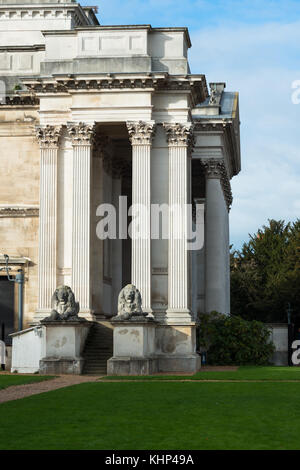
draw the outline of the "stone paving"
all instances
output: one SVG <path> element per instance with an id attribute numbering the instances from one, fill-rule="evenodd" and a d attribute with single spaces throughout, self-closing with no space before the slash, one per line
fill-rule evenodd
<path id="1" fill-rule="evenodd" d="M 87 382 L 94 382 L 98 380 L 100 376 L 89 376 L 83 375 L 79 376 L 71 375 L 67 375 L 63 376 L 60 376 L 53 379 L 28 384 L 13 386 L 8 387 L 0 391 L 0 403 L 6 402 L 19 399 L 30 396 L 70 386 Z"/>

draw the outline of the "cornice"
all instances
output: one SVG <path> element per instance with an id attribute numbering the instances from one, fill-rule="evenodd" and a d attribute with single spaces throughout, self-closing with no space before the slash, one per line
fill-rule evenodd
<path id="1" fill-rule="evenodd" d="M 225 128 L 228 128 L 232 123 L 232 119 L 227 119 L 209 120 L 208 119 L 199 121 L 194 118 L 193 117 L 194 129 L 194 130 L 200 132 L 200 131 L 204 132 L 211 131 L 221 131 L 223 132 Z"/>
<path id="2" fill-rule="evenodd" d="M 5 13 L 1 20 L 11 21 L 12 20 L 23 20 L 22 14 L 27 13 L 26 19 L 31 21 L 45 19 L 49 19 L 49 17 L 45 17 L 45 13 L 50 12 L 55 15 L 56 11 L 61 11 L 63 15 L 63 20 L 70 18 L 70 12 L 77 27 L 93 28 L 93 24 L 90 24 L 89 19 L 85 12 L 88 8 L 83 9 L 78 3 L 45 3 L 27 4 L 24 1 L 24 5 L 20 4 L 0 5 L 0 11 Z M 97 25 L 100 25 L 95 14 L 94 19 Z M 55 16 L 50 16 L 51 21 Z M 35 16 L 31 15 L 34 11 Z"/>
<path id="3" fill-rule="evenodd" d="M 85 91 L 110 90 L 128 90 L 132 89 L 139 90 L 152 90 L 158 92 L 183 92 L 191 94 L 193 106 L 204 101 L 208 96 L 207 84 L 204 75 L 198 75 L 170 76 L 166 73 L 150 73 L 146 74 L 115 74 L 111 74 L 88 76 L 81 75 L 76 77 L 72 75 L 64 77 L 63 76 L 27 78 L 25 77 L 21 78 L 22 81 L 31 92 L 35 94 L 52 93 L 72 93 Z"/>
<path id="4" fill-rule="evenodd" d="M 5 97 L 5 101 L 3 103 L 0 99 L 0 105 L 1 107 L 8 106 L 30 106 L 30 107 L 34 106 L 38 106 L 40 102 L 39 98 L 37 96 L 31 95 L 21 94 L 23 95 L 14 94 L 16 95 L 8 95 Z"/>
<path id="5" fill-rule="evenodd" d="M 34 45 L 16 45 L 0 46 L 0 52 L 15 52 L 20 51 L 24 52 L 37 51 L 44 51 L 45 49 L 45 44 L 36 44 Z"/>
<path id="6" fill-rule="evenodd" d="M 12 206 L 11 207 L 7 206 L 0 206 L 0 218 L 6 218 L 27 217 L 38 217 L 39 215 L 39 208 L 35 206 L 22 207 Z"/>

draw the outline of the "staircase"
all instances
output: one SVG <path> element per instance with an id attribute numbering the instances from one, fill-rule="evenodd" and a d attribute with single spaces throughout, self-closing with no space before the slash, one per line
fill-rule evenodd
<path id="1" fill-rule="evenodd" d="M 99 321 L 94 323 L 90 330 L 89 334 L 87 338 L 83 355 L 84 360 L 83 374 L 88 375 L 107 375 L 107 360 L 113 356 L 113 329 L 111 323 L 107 321 Z"/>

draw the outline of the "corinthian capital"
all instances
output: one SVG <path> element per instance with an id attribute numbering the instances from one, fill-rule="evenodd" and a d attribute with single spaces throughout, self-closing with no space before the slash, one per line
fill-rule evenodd
<path id="1" fill-rule="evenodd" d="M 205 160 L 201 160 L 204 167 L 206 175 L 209 178 L 220 178 L 223 176 L 225 168 L 224 163 L 222 160 L 214 159 L 209 159 Z"/>
<path id="2" fill-rule="evenodd" d="M 41 148 L 58 148 L 62 127 L 60 126 L 55 126 L 47 125 L 45 126 L 40 126 L 36 127 L 36 136 Z"/>
<path id="3" fill-rule="evenodd" d="M 95 126 L 81 122 L 77 124 L 68 124 L 67 128 L 70 136 L 72 140 L 72 145 L 90 145 L 93 143 L 93 139 L 95 130 Z"/>
<path id="4" fill-rule="evenodd" d="M 194 142 L 193 135 L 193 125 L 189 124 L 173 123 L 164 123 L 164 126 L 166 133 L 168 145 L 173 146 L 181 146 L 192 147 Z"/>
<path id="5" fill-rule="evenodd" d="M 146 122 L 140 121 L 138 122 L 127 122 L 127 126 L 130 142 L 131 140 L 132 145 L 150 145 L 154 136 L 155 132 L 155 122 Z"/>
<path id="6" fill-rule="evenodd" d="M 224 197 L 228 209 L 229 211 L 233 200 L 230 182 L 225 165 L 223 160 L 215 159 L 209 159 L 205 160 L 201 160 L 204 167 L 207 178 L 213 178 L 220 179 L 221 185 L 223 191 Z"/>

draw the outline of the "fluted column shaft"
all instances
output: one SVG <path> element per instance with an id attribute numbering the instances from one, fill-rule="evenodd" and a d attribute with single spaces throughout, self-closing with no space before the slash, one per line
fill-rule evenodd
<path id="1" fill-rule="evenodd" d="M 224 163 L 213 158 L 203 162 L 206 172 L 206 193 L 205 238 L 205 309 L 207 313 L 214 311 L 222 313 L 229 313 L 229 291 L 230 287 L 228 282 L 229 258 L 228 254 L 229 246 L 228 221 L 228 210 L 224 197 L 222 185 L 222 180 L 224 172 Z"/>
<path id="2" fill-rule="evenodd" d="M 169 235 L 168 258 L 168 302 L 167 319 L 168 323 L 191 323 L 190 307 L 189 284 L 189 254 L 187 245 L 188 227 L 188 214 L 187 205 L 190 201 L 189 194 L 190 162 L 190 146 L 192 142 L 191 126 L 179 124 L 165 124 L 165 127 L 169 149 Z"/>
<path id="3" fill-rule="evenodd" d="M 138 215 L 139 224 L 132 223 L 132 269 L 131 274 L 132 282 L 141 292 L 143 309 L 145 312 L 152 313 L 151 300 L 151 277 L 152 273 L 151 266 L 151 146 L 155 128 L 152 122 L 148 123 L 142 122 L 134 123 L 128 122 L 127 126 L 132 146 L 132 204 L 135 215 Z"/>
<path id="4" fill-rule="evenodd" d="M 91 239 L 91 172 L 92 146 L 94 131 L 94 127 L 83 123 L 73 125 L 69 125 L 68 130 L 72 139 L 73 151 L 73 188 L 72 227 L 72 288 L 80 305 L 80 313 L 85 315 L 89 319 L 93 319 L 92 305 L 91 301 L 92 297 L 91 292 L 91 251 L 90 247 Z"/>
<path id="5" fill-rule="evenodd" d="M 38 320 L 46 316 L 51 310 L 51 302 L 52 296 L 57 286 L 57 218 L 57 161 L 61 126 L 42 126 L 37 128 L 37 138 L 40 144 L 40 201 L 39 224 L 39 255 L 38 278 L 38 310 L 36 314 Z"/>

